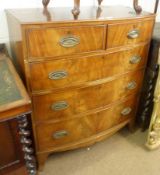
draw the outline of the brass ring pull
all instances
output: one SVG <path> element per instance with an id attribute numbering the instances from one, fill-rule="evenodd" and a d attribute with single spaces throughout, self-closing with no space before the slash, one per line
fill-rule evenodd
<path id="1" fill-rule="evenodd" d="M 69 135 L 69 132 L 65 130 L 60 130 L 62 131 L 58 131 L 53 134 L 53 138 L 56 139 L 60 139 Z"/>
<path id="2" fill-rule="evenodd" d="M 127 88 L 128 90 L 132 90 L 136 88 L 137 84 L 135 81 L 132 81 L 127 84 Z"/>
<path id="3" fill-rule="evenodd" d="M 59 43 L 62 47 L 69 48 L 73 47 L 79 44 L 80 43 L 80 39 L 78 37 L 72 36 L 67 36 L 63 37 L 62 39 L 60 39 Z"/>
<path id="4" fill-rule="evenodd" d="M 130 107 L 128 107 L 124 108 L 121 112 L 121 115 L 126 116 L 130 114 L 132 110 Z"/>
<path id="5" fill-rule="evenodd" d="M 130 58 L 130 64 L 136 64 L 140 62 L 141 61 L 141 57 L 139 56 L 134 56 Z"/>
<path id="6" fill-rule="evenodd" d="M 66 109 L 70 106 L 69 105 L 68 103 L 64 101 L 60 101 L 60 102 L 55 103 L 51 105 L 51 109 L 54 111 L 58 111 Z"/>
<path id="7" fill-rule="evenodd" d="M 140 33 L 141 32 L 137 29 L 133 29 L 135 30 L 131 30 L 127 35 L 128 38 L 131 39 L 135 39 L 139 37 Z"/>
<path id="8" fill-rule="evenodd" d="M 57 71 L 49 73 L 48 77 L 50 78 L 48 79 L 55 80 L 59 80 L 67 77 L 68 75 L 68 73 L 67 72 L 62 70 L 63 71 Z"/>

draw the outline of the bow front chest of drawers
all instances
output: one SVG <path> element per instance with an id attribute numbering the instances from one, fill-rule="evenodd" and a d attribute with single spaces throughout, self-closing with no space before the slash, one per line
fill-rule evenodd
<path id="1" fill-rule="evenodd" d="M 73 149 L 90 145 L 103 139 L 111 135 L 126 125 L 133 126 L 144 74 L 152 31 L 156 15 L 145 12 L 138 14 L 131 8 L 119 6 L 113 7 L 100 7 L 102 8 L 90 7 L 82 8 L 79 15 L 75 20 L 70 8 L 52 8 L 44 13 L 43 9 L 33 9 L 11 10 L 7 10 L 7 16 L 9 28 L 12 53 L 25 78 L 32 101 L 33 110 L 32 123 L 36 147 L 38 164 L 40 169 L 42 168 L 48 155 L 52 152 L 63 151 Z"/>

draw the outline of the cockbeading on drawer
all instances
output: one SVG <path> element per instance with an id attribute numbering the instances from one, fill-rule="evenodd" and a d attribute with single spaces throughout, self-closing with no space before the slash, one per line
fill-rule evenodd
<path id="1" fill-rule="evenodd" d="M 138 96 L 130 96 L 130 97 L 121 101 L 116 104 L 115 104 L 108 108 L 102 110 L 98 112 L 83 116 L 84 117 L 79 117 L 72 119 L 55 123 L 50 122 L 36 125 L 36 129 L 38 140 L 39 145 L 38 150 L 41 151 L 45 151 L 51 149 L 55 149 L 55 150 L 60 146 L 64 146 L 68 144 L 71 144 L 77 141 L 80 141 L 84 139 L 100 133 L 123 122 L 124 122 L 129 119 L 132 120 L 136 112 L 137 103 L 139 98 Z"/>
<path id="2" fill-rule="evenodd" d="M 65 59 L 45 61 L 44 62 L 30 63 L 29 65 L 31 77 L 30 75 L 30 83 L 33 94 L 35 92 L 49 90 L 55 90 L 61 88 L 79 86 L 96 81 L 103 79 L 108 79 L 115 76 L 119 75 L 145 67 L 147 59 L 146 58 L 148 53 L 148 49 L 149 45 L 137 46 L 126 50 L 110 53 L 104 55 L 73 58 L 70 56 L 69 58 Z"/>
<path id="3" fill-rule="evenodd" d="M 86 26 L 64 27 L 55 27 L 37 28 L 29 29 L 27 30 L 28 48 L 28 55 L 29 59 L 31 59 L 35 60 L 36 58 L 43 57 L 43 58 L 52 57 L 62 56 L 75 54 L 96 51 L 105 50 L 105 42 L 106 26 L 104 25 L 96 25 L 94 26 Z"/>
<path id="4" fill-rule="evenodd" d="M 141 86 L 144 72 L 144 69 L 138 71 L 129 73 L 114 79 L 114 80 L 105 83 L 101 83 L 98 85 L 91 86 L 83 88 L 67 89 L 63 91 L 60 91 L 51 93 L 44 95 L 34 95 L 33 98 L 34 115 L 34 119 L 36 122 L 40 122 L 48 120 L 56 121 L 70 118 L 74 118 L 77 115 L 106 106 L 127 96 L 133 94 L 138 94 L 140 91 Z"/>

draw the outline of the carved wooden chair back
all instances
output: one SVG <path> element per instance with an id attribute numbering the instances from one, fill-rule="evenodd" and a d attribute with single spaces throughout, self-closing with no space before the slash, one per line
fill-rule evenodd
<path id="1" fill-rule="evenodd" d="M 79 14 L 80 10 L 79 11 L 80 7 L 80 0 L 74 0 L 74 10 L 73 8 L 72 13 L 76 15 L 77 14 Z M 138 0 L 133 0 L 133 6 L 137 14 L 140 14 L 142 10 L 141 6 L 138 5 Z M 44 6 L 44 8 L 47 8 L 48 3 L 49 5 L 50 0 L 42 0 L 42 2 Z M 158 6 L 159 2 L 159 0 L 156 0 L 155 4 L 154 13 L 157 13 Z M 99 5 L 100 6 L 103 0 L 97 0 Z"/>

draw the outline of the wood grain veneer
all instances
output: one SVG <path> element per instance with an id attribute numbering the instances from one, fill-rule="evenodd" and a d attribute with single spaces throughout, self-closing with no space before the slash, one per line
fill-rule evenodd
<path id="1" fill-rule="evenodd" d="M 134 116 L 136 110 L 136 106 L 137 98 L 138 97 L 134 96 L 131 99 L 131 97 L 124 102 L 117 105 L 113 105 L 111 108 L 105 109 L 99 112 L 95 113 L 85 116 L 67 120 L 62 122 L 54 123 L 40 124 L 36 125 L 37 137 L 38 137 L 39 145 L 38 149 L 39 151 L 43 151 L 60 146 L 77 141 L 81 140 L 90 136 L 97 134 L 123 122 L 129 118 L 135 117 Z M 68 135 L 65 136 L 61 138 L 57 139 L 54 138 L 54 133 L 63 130 L 67 131 Z M 128 115 L 124 116 L 120 113 L 127 107 L 130 107 L 132 110 Z M 76 125 L 76 129 L 75 131 L 75 127 Z"/>
<path id="2" fill-rule="evenodd" d="M 144 42 L 145 41 L 149 41 L 151 38 L 153 27 L 154 20 L 144 20 L 139 22 L 134 23 L 130 22 L 127 22 L 123 24 L 119 23 L 120 24 L 112 24 L 108 26 L 108 31 L 107 44 L 107 48 L 118 47 L 124 45 L 132 45 L 136 43 Z M 128 33 L 133 30 L 137 30 L 139 34 L 139 37 L 132 39 L 133 38 L 128 37 Z"/>
<path id="3" fill-rule="evenodd" d="M 34 110 L 35 118 L 34 116 L 35 121 L 51 120 L 60 120 L 64 118 L 73 118 L 74 116 L 86 111 L 91 110 L 102 107 L 108 105 L 113 102 L 134 93 L 138 93 L 140 89 L 142 82 L 144 71 L 145 70 L 139 70 L 141 71 L 132 72 L 128 74 L 126 74 L 122 76 L 121 77 L 111 81 L 97 85 L 89 87 L 77 89 L 67 89 L 63 92 L 55 92 L 50 94 L 37 96 L 33 96 L 33 104 L 35 111 Z M 64 101 L 69 105 L 66 109 L 60 110 L 57 111 L 52 109 L 52 105 Z M 132 89 L 128 89 L 127 85 L 132 82 L 134 81 L 137 85 Z"/>
<path id="4" fill-rule="evenodd" d="M 104 139 L 116 132 L 125 125 L 129 125 L 130 129 L 134 127 L 137 106 L 146 65 L 150 40 L 155 19 L 155 14 L 142 11 L 139 15 L 131 8 L 120 6 L 113 7 L 92 7 L 80 8 L 79 13 L 75 16 L 71 8 L 58 8 L 42 9 L 11 10 L 7 11 L 7 17 L 9 26 L 11 26 L 10 35 L 12 46 L 12 52 L 17 53 L 17 48 L 20 48 L 20 54 L 14 54 L 16 58 L 21 65 L 32 101 L 33 113 L 32 118 L 32 122 L 36 147 L 36 151 L 39 168 L 41 171 L 49 154 L 58 151 L 63 151 L 88 146 Z"/>
<path id="5" fill-rule="evenodd" d="M 78 27 L 52 28 L 48 28 L 32 29 L 28 31 L 28 54 L 29 58 L 40 57 L 53 57 L 66 55 L 70 55 L 75 53 L 88 52 L 99 50 L 103 50 L 105 49 L 104 45 L 105 35 L 105 26 L 101 25 L 103 26 L 94 26 L 84 27 L 80 26 Z M 79 39 L 79 43 L 73 47 L 67 47 L 67 48 L 60 45 L 60 41 L 64 38 L 68 37 L 71 36 Z"/>
<path id="6" fill-rule="evenodd" d="M 122 74 L 126 72 L 137 70 L 141 68 L 145 67 L 147 54 L 148 54 L 148 44 L 146 45 L 140 46 L 123 51 L 115 52 L 107 54 L 100 56 L 95 56 L 81 57 L 81 59 L 77 59 L 71 56 L 66 59 L 46 61 L 47 62 L 38 62 L 29 64 L 30 73 L 31 75 L 30 82 L 33 93 L 34 92 L 51 89 L 55 89 L 74 86 L 81 85 L 88 82 L 93 81 L 100 79 L 108 78 L 115 75 Z M 49 78 L 50 74 L 58 71 L 64 71 L 68 74 L 66 77 L 61 79 L 55 80 Z M 132 60 L 135 55 L 141 58 L 138 62 L 132 63 Z M 115 66 L 115 62 L 117 63 Z"/>

